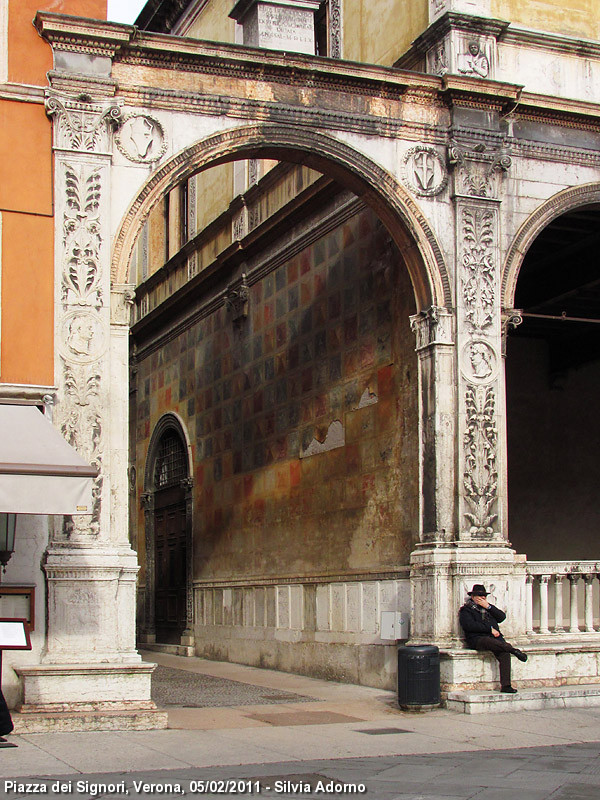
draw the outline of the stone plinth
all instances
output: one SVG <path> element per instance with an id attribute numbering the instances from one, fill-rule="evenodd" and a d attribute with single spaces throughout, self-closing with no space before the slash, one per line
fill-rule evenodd
<path id="1" fill-rule="evenodd" d="M 243 43 L 250 46 L 315 55 L 315 27 L 314 16 L 320 5 L 319 0 L 239 0 L 229 15 L 243 26 Z"/>
<path id="2" fill-rule="evenodd" d="M 53 664 L 16 667 L 16 672 L 23 681 L 23 703 L 17 708 L 18 733 L 43 732 L 47 730 L 107 730 L 165 728 L 167 723 L 166 713 L 159 711 L 150 697 L 150 681 L 155 665 L 146 663 L 97 664 Z"/>

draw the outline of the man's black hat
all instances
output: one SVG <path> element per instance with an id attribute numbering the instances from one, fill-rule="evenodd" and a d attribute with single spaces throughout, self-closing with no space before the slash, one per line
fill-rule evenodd
<path id="1" fill-rule="evenodd" d="M 484 586 L 479 584 L 475 584 L 470 592 L 466 592 L 470 596 L 486 596 L 489 594 L 486 590 Z"/>

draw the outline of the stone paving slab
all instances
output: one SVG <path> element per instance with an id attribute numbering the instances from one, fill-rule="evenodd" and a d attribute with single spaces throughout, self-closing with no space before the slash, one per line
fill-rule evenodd
<path id="1" fill-rule="evenodd" d="M 294 798 L 367 797 L 371 800 L 393 800 L 397 798 L 476 800 L 596 800 L 600 795 L 600 774 L 590 774 L 585 777 L 563 767 L 597 766 L 600 762 L 600 741 L 595 747 L 561 746 L 562 755 L 558 759 L 553 747 L 540 747 L 527 750 L 509 749 L 493 752 L 485 751 L 416 756 L 395 756 L 249 764 L 227 767 L 159 769 L 129 772 L 121 769 L 109 774 L 91 773 L 76 775 L 67 773 L 49 778 L 35 777 L 36 784 L 49 787 L 45 797 L 69 797 L 84 800 L 96 798 L 177 798 L 188 797 L 220 798 L 233 795 L 257 798 Z M 10 800 L 24 800 L 31 795 L 14 785 L 25 780 L 16 777 L 13 784 L 4 777 L 0 781 L 0 797 Z M 326 789 L 332 783 L 351 788 L 332 792 Z M 489 761 L 491 772 L 474 768 Z M 546 764 L 546 771 L 535 768 L 540 759 Z M 143 783 L 155 785 L 153 791 L 143 787 Z M 57 782 L 71 788 L 60 791 Z"/>

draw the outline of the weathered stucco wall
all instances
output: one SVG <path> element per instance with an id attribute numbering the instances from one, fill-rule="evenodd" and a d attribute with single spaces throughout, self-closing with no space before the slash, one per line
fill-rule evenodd
<path id="1" fill-rule="evenodd" d="M 138 475 L 143 474 L 150 435 L 162 413 L 175 410 L 185 421 L 192 443 L 195 465 L 194 512 L 195 577 L 202 580 L 372 572 L 394 569 L 407 564 L 418 526 L 417 378 L 413 336 L 407 320 L 414 307 L 411 285 L 384 230 L 371 211 L 363 211 L 251 286 L 249 318 L 236 330 L 223 306 L 138 363 L 137 450 Z"/>
<path id="2" fill-rule="evenodd" d="M 600 39 L 600 15 L 596 0 L 544 0 L 492 0 L 491 9 L 493 16 L 520 25 L 535 29 L 573 36 L 579 36 L 591 39 Z"/>

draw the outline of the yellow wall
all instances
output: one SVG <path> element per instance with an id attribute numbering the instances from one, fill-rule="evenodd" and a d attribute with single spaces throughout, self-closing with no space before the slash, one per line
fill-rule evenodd
<path id="1" fill-rule="evenodd" d="M 188 29 L 183 30 L 185 36 L 213 41 L 228 42 L 235 42 L 235 21 L 227 16 L 233 7 L 233 0 L 211 0 Z"/>
<path id="2" fill-rule="evenodd" d="M 195 176 L 196 184 L 196 225 L 189 231 L 192 236 L 199 232 L 223 212 L 227 209 L 233 197 L 233 163 L 230 162 L 207 170 Z"/>
<path id="3" fill-rule="evenodd" d="M 492 12 L 495 17 L 531 28 L 587 38 L 600 39 L 600 5 L 597 0 L 492 0 Z"/>
<path id="4" fill-rule="evenodd" d="M 428 0 L 343 0 L 343 21 L 344 29 L 343 52 L 344 59 L 391 66 L 402 54 L 408 50 L 411 44 L 428 26 Z"/>

